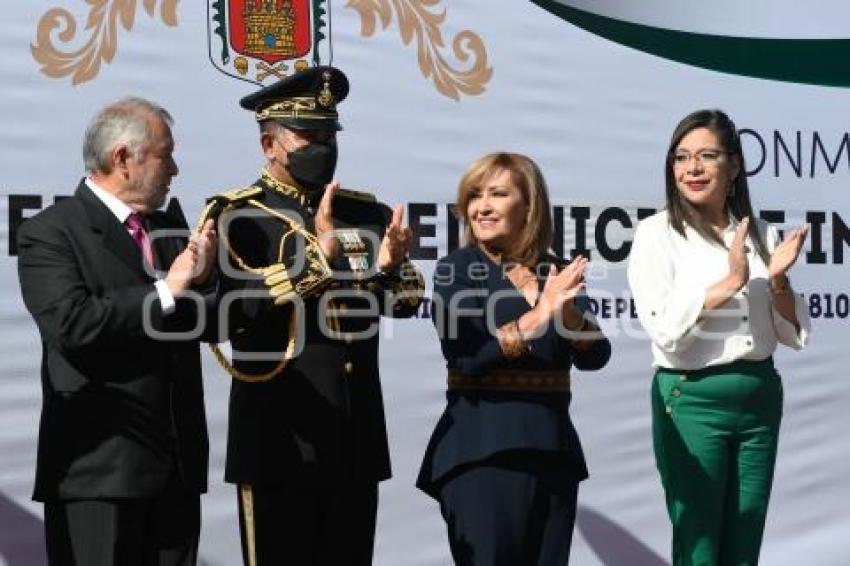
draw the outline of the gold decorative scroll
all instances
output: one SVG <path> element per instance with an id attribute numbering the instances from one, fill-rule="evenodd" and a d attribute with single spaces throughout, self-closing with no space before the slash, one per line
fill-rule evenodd
<path id="1" fill-rule="evenodd" d="M 118 25 L 129 31 L 133 28 L 138 0 L 86 0 L 89 10 L 85 28 L 88 38 L 79 49 L 66 51 L 54 46 L 54 35 L 63 44 L 69 44 L 76 38 L 78 23 L 72 13 L 62 8 L 55 7 L 45 12 L 39 20 L 36 43 L 31 46 L 32 55 L 41 66 L 41 71 L 49 77 L 59 78 L 71 75 L 74 86 L 97 77 L 102 62 L 110 63 L 118 50 Z M 167 26 L 175 27 L 177 23 L 177 5 L 180 0 L 140 0 L 148 16 L 155 17 L 155 6 L 160 2 L 160 17 Z"/>
<path id="2" fill-rule="evenodd" d="M 487 63 L 486 47 L 480 36 L 469 30 L 459 31 L 452 40 L 452 52 L 455 58 L 462 63 L 472 62 L 466 70 L 452 66 L 443 53 L 446 48 L 441 28 L 446 18 L 446 9 L 436 11 L 443 0 L 348 0 L 347 6 L 357 11 L 361 17 L 361 35 L 368 38 L 375 33 L 378 19 L 385 30 L 390 26 L 394 13 L 397 18 L 402 41 L 406 46 L 416 37 L 419 67 L 424 77 L 432 79 L 435 87 L 440 93 L 455 100 L 460 100 L 460 95 L 477 95 L 482 93 L 493 72 Z"/>

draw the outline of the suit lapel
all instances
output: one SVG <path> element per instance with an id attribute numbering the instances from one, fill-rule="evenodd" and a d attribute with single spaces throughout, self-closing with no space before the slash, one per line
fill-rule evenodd
<path id="1" fill-rule="evenodd" d="M 150 279 L 144 268 L 142 253 L 126 229 L 106 206 L 82 180 L 76 191 L 75 197 L 79 199 L 86 211 L 93 232 L 100 235 L 104 249 L 111 253 L 142 279 Z"/>
<path id="2" fill-rule="evenodd" d="M 149 235 L 151 236 L 158 268 L 165 271 L 177 255 L 185 249 L 186 245 L 186 238 L 179 235 L 174 231 L 179 230 L 186 230 L 186 228 L 175 221 L 168 213 L 157 212 L 149 217 L 148 222 Z M 158 230 L 166 230 L 169 231 L 158 235 Z"/>

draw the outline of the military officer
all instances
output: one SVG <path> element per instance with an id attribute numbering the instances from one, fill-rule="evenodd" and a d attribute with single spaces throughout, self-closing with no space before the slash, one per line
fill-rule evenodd
<path id="1" fill-rule="evenodd" d="M 336 132 L 341 129 L 336 107 L 347 95 L 350 83 L 340 69 L 316 66 L 295 74 L 240 100 L 242 108 L 253 111 L 260 127 L 260 144 L 267 163 L 258 180 L 248 187 L 211 198 L 205 216 L 216 217 L 222 240 L 220 283 L 232 351 L 232 362 L 219 353 L 218 358 L 234 377 L 230 397 L 226 481 L 237 485 L 240 531 L 245 565 L 371 564 L 379 483 L 391 476 L 378 364 L 378 316 L 409 317 L 418 311 L 424 286 L 420 273 L 406 258 L 411 236 L 410 228 L 402 226 L 402 206 L 392 210 L 368 193 L 343 190 L 332 180 L 337 160 Z"/>

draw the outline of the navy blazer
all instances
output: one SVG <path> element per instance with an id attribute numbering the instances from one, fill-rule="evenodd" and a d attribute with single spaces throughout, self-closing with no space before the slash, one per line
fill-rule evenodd
<path id="1" fill-rule="evenodd" d="M 481 376 L 498 369 L 550 371 L 568 370 L 572 365 L 578 369 L 591 370 L 603 367 L 611 356 L 610 342 L 604 338 L 597 340 L 585 351 L 573 350 L 570 341 L 559 334 L 554 323 L 550 323 L 545 332 L 529 340 L 529 353 L 513 361 L 505 359 L 492 329 L 517 319 L 532 308 L 522 294 L 505 275 L 502 266 L 493 262 L 476 246 L 466 246 L 439 260 L 434 273 L 433 316 L 448 370 L 455 370 L 472 377 Z M 515 450 L 533 450 L 564 454 L 577 481 L 587 477 L 586 465 L 578 437 L 569 415 L 570 393 L 566 391 L 540 392 L 448 390 L 447 406 L 430 439 L 416 486 L 435 496 L 441 484 L 454 470 L 484 460 L 501 452 Z M 541 292 L 551 263 L 563 265 L 563 261 L 552 256 L 543 259 L 538 266 L 539 284 Z M 576 302 L 582 310 L 587 310 L 587 299 L 581 296 Z"/>

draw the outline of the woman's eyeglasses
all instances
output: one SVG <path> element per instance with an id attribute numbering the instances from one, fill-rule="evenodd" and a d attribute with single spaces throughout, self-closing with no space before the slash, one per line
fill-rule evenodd
<path id="1" fill-rule="evenodd" d="M 684 166 L 690 163 L 692 159 L 696 159 L 700 163 L 705 166 L 714 166 L 721 162 L 726 154 L 731 153 L 724 150 L 716 149 L 704 149 L 693 154 L 684 150 L 679 150 L 672 153 L 672 160 L 674 165 L 679 166 Z"/>

